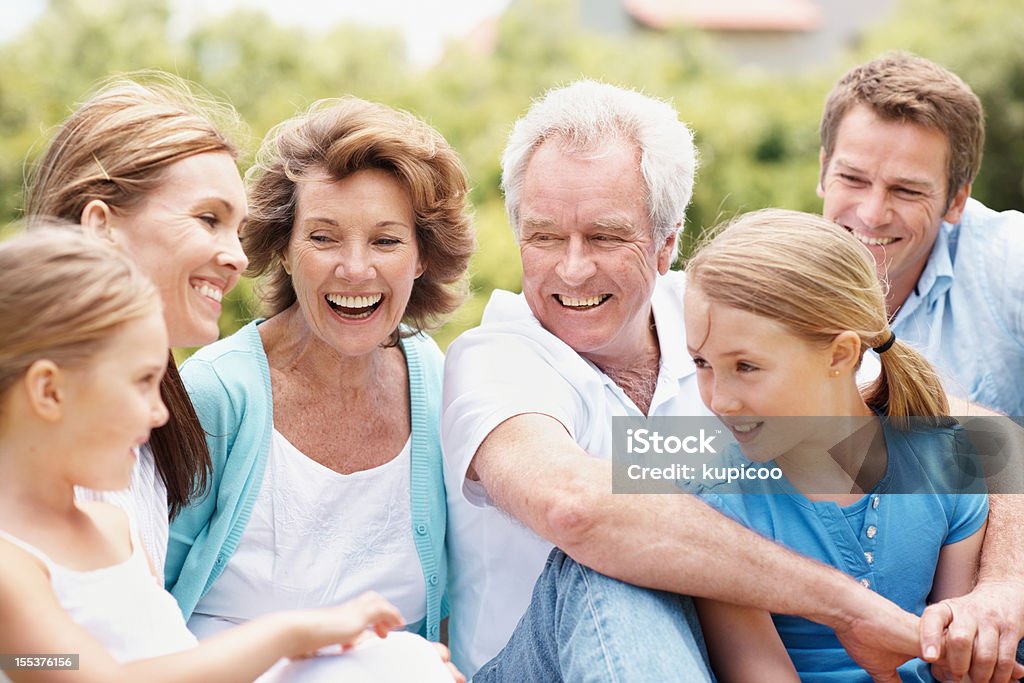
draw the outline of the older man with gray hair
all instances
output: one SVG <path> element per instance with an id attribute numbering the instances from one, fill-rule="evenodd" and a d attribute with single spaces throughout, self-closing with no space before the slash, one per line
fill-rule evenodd
<path id="1" fill-rule="evenodd" d="M 480 326 L 452 342 L 447 355 L 442 423 L 449 515 L 451 634 L 454 662 L 477 680 L 710 680 L 690 600 L 679 595 L 697 595 L 805 617 L 832 627 L 853 657 L 881 680 L 895 680 L 895 666 L 917 652 L 917 618 L 845 575 L 789 552 L 720 515 L 692 496 L 613 495 L 611 481 L 612 417 L 706 415 L 697 390 L 694 365 L 686 352 L 682 313 L 683 277 L 670 271 L 697 164 L 691 133 L 670 105 L 629 90 L 585 80 L 547 94 L 515 125 L 503 158 L 503 186 L 508 214 L 519 243 L 523 269 L 523 294 L 495 291 Z M 650 657 L 652 648 L 668 656 Z"/>

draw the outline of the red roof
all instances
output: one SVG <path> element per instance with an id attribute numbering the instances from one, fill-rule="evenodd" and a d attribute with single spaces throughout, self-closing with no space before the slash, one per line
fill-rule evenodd
<path id="1" fill-rule="evenodd" d="M 654 29 L 667 29 L 681 25 L 710 30 L 735 31 L 809 31 L 819 28 L 822 22 L 821 9 L 809 0 L 622 0 L 623 7 L 638 23 Z"/>

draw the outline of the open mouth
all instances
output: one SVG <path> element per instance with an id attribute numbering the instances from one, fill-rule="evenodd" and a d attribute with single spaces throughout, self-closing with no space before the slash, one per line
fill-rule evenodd
<path id="1" fill-rule="evenodd" d="M 764 421 L 749 421 L 745 422 L 726 422 L 726 425 L 732 433 L 737 442 L 742 443 L 749 441 L 757 435 L 764 424 Z"/>
<path id="2" fill-rule="evenodd" d="M 331 308 L 343 318 L 355 320 L 368 318 L 380 305 L 383 299 L 383 295 L 379 293 L 373 295 L 347 296 L 335 294 L 329 294 L 324 297 Z"/>
<path id="3" fill-rule="evenodd" d="M 193 284 L 192 287 L 197 293 L 218 303 L 222 302 L 223 294 L 223 290 L 204 282 L 199 284 Z"/>
<path id="4" fill-rule="evenodd" d="M 590 310 L 598 307 L 611 298 L 611 294 L 604 294 L 587 297 L 573 297 L 557 294 L 553 296 L 559 304 L 566 308 L 577 310 Z"/>
<path id="5" fill-rule="evenodd" d="M 860 233 L 850 228 L 846 228 L 856 239 L 867 247 L 888 246 L 900 240 L 900 238 L 892 237 L 875 237 Z"/>

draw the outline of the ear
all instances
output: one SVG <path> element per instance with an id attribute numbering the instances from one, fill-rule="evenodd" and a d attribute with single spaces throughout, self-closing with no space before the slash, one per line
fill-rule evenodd
<path id="1" fill-rule="evenodd" d="M 824 191 L 823 182 L 826 169 L 826 156 L 824 148 L 822 147 L 819 154 L 819 172 L 816 190 L 817 195 L 820 199 L 824 199 L 825 194 Z"/>
<path id="2" fill-rule="evenodd" d="M 840 374 L 851 374 L 855 373 L 860 361 L 862 347 L 860 337 L 855 332 L 847 330 L 838 334 L 832 341 L 829 348 L 830 354 L 830 363 L 829 370 L 834 374 L 838 370 Z"/>
<path id="3" fill-rule="evenodd" d="M 63 384 L 65 377 L 60 368 L 50 360 L 42 359 L 31 364 L 25 374 L 23 381 L 31 408 L 41 418 L 49 422 L 56 422 L 62 417 L 66 398 Z"/>
<path id="4" fill-rule="evenodd" d="M 287 249 L 278 255 L 279 256 L 282 267 L 287 275 L 291 276 L 291 268 L 289 258 L 289 253 Z"/>
<path id="5" fill-rule="evenodd" d="M 427 264 L 425 260 L 422 255 L 418 256 L 417 268 L 415 274 L 414 279 L 418 279 L 425 272 L 427 268 Z"/>
<path id="6" fill-rule="evenodd" d="M 676 250 L 678 235 L 678 231 L 682 223 L 677 223 L 671 235 L 667 238 L 665 243 L 659 250 L 657 254 L 657 266 L 659 274 L 664 275 L 668 272 L 676 256 Z"/>
<path id="7" fill-rule="evenodd" d="M 943 216 L 943 220 L 951 224 L 955 224 L 959 222 L 965 207 L 967 199 L 969 198 L 972 184 L 968 183 L 961 187 L 959 191 L 954 196 L 949 208 Z"/>
<path id="8" fill-rule="evenodd" d="M 113 225 L 113 211 L 107 203 L 97 198 L 88 202 L 81 213 L 80 222 L 86 232 L 113 241 L 112 231 Z"/>

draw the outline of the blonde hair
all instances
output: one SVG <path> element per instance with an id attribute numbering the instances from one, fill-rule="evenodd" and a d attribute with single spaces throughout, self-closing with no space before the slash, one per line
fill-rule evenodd
<path id="1" fill-rule="evenodd" d="M 0 318 L 5 322 L 0 328 L 0 393 L 5 393 L 35 361 L 48 359 L 60 365 L 80 365 L 104 347 L 124 324 L 160 310 L 159 294 L 154 285 L 129 259 L 107 243 L 71 230 L 54 226 L 19 234 L 0 243 Z"/>
<path id="2" fill-rule="evenodd" d="M 113 78 L 105 82 L 62 123 L 40 158 L 28 170 L 25 213 L 30 220 L 47 217 L 79 222 L 84 207 L 92 200 L 102 200 L 114 210 L 127 211 L 144 199 L 162 180 L 165 169 L 177 161 L 205 152 L 225 152 L 237 159 L 237 148 L 224 130 L 241 131 L 240 119 L 232 107 L 200 94 L 186 81 L 170 74 L 148 71 Z"/>
<path id="3" fill-rule="evenodd" d="M 250 261 L 248 275 L 265 276 L 264 293 L 269 316 L 280 313 L 297 301 L 292 281 L 281 260 L 291 237 L 297 206 L 297 183 L 323 173 L 335 181 L 364 169 L 382 169 L 395 177 L 409 193 L 416 219 L 415 235 L 425 270 L 415 282 L 403 319 L 415 332 L 432 326 L 459 306 L 468 292 L 466 271 L 476 243 L 467 200 L 467 179 L 459 156 L 435 129 L 407 112 L 352 97 L 317 101 L 306 111 L 276 126 L 266 135 L 255 164 L 247 174 L 251 213 L 242 233 L 242 242 Z M 397 343 L 397 330 L 392 341 Z"/>
<path id="4" fill-rule="evenodd" d="M 811 343 L 827 345 L 840 333 L 853 330 L 860 338 L 862 359 L 865 349 L 884 345 L 892 335 L 887 316 L 883 288 L 876 274 L 874 261 L 867 249 L 844 229 L 820 216 L 782 209 L 768 209 L 748 213 L 715 231 L 717 235 L 694 255 L 687 265 L 688 283 L 698 287 L 710 300 L 777 321 Z M 879 355 L 882 370 L 877 380 L 862 392 L 867 406 L 888 417 L 939 417 L 948 415 L 948 402 L 938 377 L 931 365 L 915 350 L 899 340 Z"/>
<path id="5" fill-rule="evenodd" d="M 57 219 L 79 223 L 85 206 L 92 200 L 102 200 L 116 213 L 127 214 L 164 181 L 166 169 L 176 162 L 203 153 L 224 152 L 237 160 L 238 150 L 226 130 L 240 136 L 244 130 L 237 112 L 228 104 L 214 100 L 183 79 L 160 71 L 142 71 L 112 78 L 100 84 L 97 90 L 62 123 L 38 161 L 29 169 L 26 182 L 26 220 L 29 228 Z M 170 516 L 174 517 L 196 492 L 203 490 L 212 467 L 204 432 L 172 358 L 161 384 L 161 396 L 169 411 L 168 423 L 151 431 L 150 444 L 159 474 L 166 484 Z"/>

